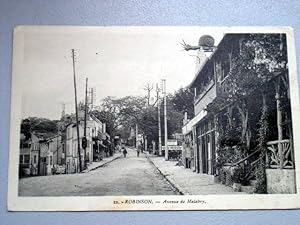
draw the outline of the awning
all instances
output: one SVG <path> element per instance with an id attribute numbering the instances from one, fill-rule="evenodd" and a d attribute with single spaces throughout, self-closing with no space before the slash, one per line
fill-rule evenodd
<path id="1" fill-rule="evenodd" d="M 192 131 L 193 126 L 194 126 L 207 115 L 207 111 L 205 110 L 203 110 L 199 113 L 193 118 L 184 126 L 182 127 L 182 131 L 183 135 L 185 135 Z"/>

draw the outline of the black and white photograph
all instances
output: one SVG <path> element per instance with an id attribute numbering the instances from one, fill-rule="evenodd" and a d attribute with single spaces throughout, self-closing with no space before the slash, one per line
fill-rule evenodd
<path id="1" fill-rule="evenodd" d="M 299 175 L 300 145 L 297 136 L 300 130 L 299 115 L 299 93 L 296 68 L 293 31 L 285 27 L 93 27 L 34 26 L 15 27 L 14 36 L 9 174 L 8 206 L 11 210 L 36 211 L 77 210 L 199 210 L 222 209 L 270 209 L 299 207 Z"/>

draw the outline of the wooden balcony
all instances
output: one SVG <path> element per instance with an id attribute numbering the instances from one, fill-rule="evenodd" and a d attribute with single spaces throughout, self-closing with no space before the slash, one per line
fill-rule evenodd
<path id="1" fill-rule="evenodd" d="M 290 140 L 288 139 L 284 139 L 286 140 L 279 140 L 267 142 L 267 148 L 268 150 L 266 155 L 266 159 L 267 165 L 269 168 L 290 169 L 294 169 L 295 165 L 294 162 L 294 158 L 292 145 Z"/>

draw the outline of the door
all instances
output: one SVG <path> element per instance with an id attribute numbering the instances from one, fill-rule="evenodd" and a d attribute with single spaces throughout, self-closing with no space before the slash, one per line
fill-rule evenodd
<path id="1" fill-rule="evenodd" d="M 197 139 L 197 150 L 196 154 L 197 152 L 196 159 L 196 172 L 199 173 L 200 173 L 200 154 L 201 150 L 200 152 L 201 146 L 201 139 L 199 136 Z"/>
<path id="2" fill-rule="evenodd" d="M 207 174 L 208 172 L 208 152 L 209 136 L 207 135 L 205 135 L 201 137 L 202 141 L 202 163 L 203 173 Z"/>
<path id="3" fill-rule="evenodd" d="M 211 163 L 212 161 L 211 166 L 212 168 L 211 169 L 213 176 L 216 172 L 215 164 L 216 162 L 216 152 L 215 147 L 216 149 L 215 142 L 215 131 L 212 131 L 211 136 Z"/>

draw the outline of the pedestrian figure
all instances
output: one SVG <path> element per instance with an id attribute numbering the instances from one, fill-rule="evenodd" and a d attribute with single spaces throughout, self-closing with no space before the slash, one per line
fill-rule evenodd
<path id="1" fill-rule="evenodd" d="M 137 157 L 139 157 L 139 155 L 142 150 L 142 143 L 143 142 L 139 141 L 137 147 Z"/>
<path id="2" fill-rule="evenodd" d="M 123 153 L 125 159 L 127 152 L 127 151 L 125 147 L 121 147 L 123 148 Z"/>

